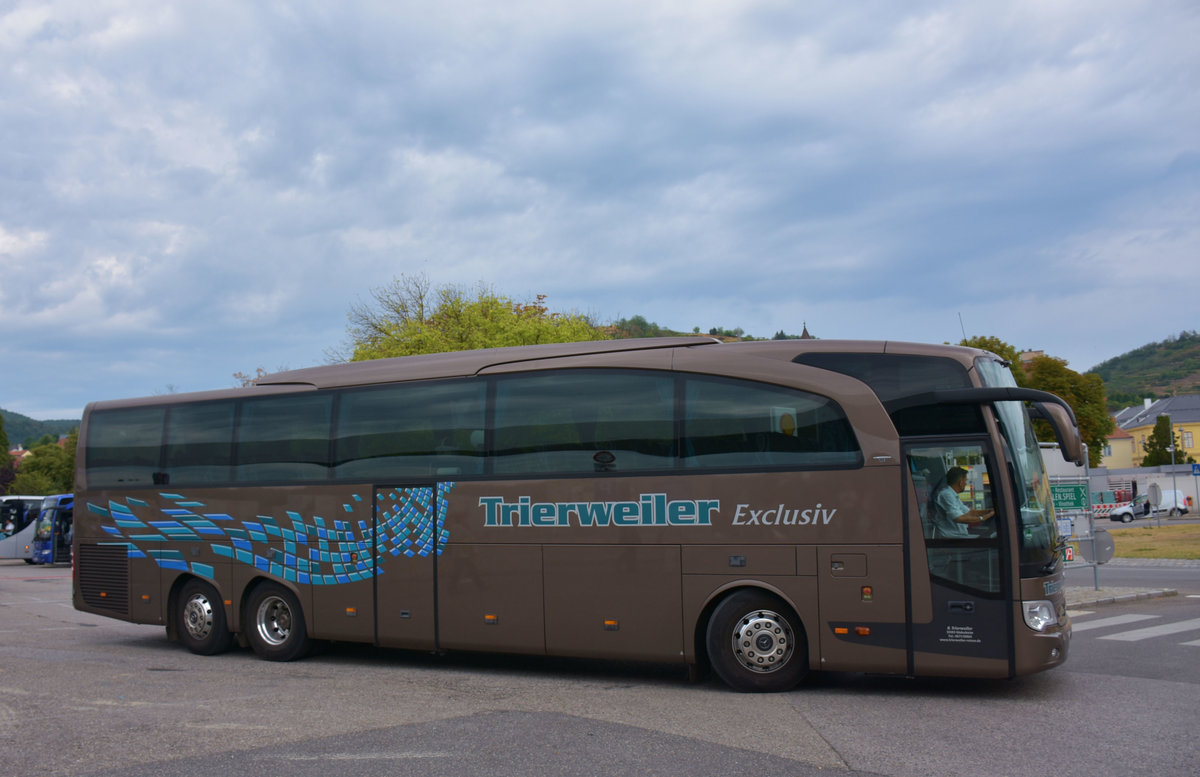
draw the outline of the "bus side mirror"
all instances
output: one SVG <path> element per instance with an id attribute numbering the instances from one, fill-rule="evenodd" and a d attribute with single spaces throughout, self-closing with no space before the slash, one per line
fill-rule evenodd
<path id="1" fill-rule="evenodd" d="M 1086 466 L 1086 457 L 1082 440 L 1074 420 L 1065 407 L 1056 404 L 1039 402 L 1034 404 L 1034 417 L 1041 418 L 1049 422 L 1053 429 L 1061 450 L 1064 459 L 1079 466 Z"/>

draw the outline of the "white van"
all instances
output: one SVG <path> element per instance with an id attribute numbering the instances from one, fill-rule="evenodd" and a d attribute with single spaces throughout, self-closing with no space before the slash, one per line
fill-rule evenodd
<path id="1" fill-rule="evenodd" d="M 1172 516 L 1183 514 L 1188 512 L 1188 504 L 1187 499 L 1181 490 L 1163 490 L 1159 502 L 1152 510 L 1156 513 L 1165 512 Z"/>

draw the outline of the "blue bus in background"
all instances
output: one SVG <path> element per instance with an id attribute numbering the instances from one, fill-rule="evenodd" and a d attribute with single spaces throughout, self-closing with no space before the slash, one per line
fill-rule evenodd
<path id="1" fill-rule="evenodd" d="M 0 559 L 22 559 L 27 563 L 32 563 L 32 543 L 38 517 L 44 500 L 44 496 L 7 495 L 0 497 Z"/>
<path id="2" fill-rule="evenodd" d="M 32 563 L 39 564 L 68 563 L 72 561 L 73 511 L 73 494 L 62 494 L 44 497 L 37 521 L 37 527 L 33 538 Z"/>

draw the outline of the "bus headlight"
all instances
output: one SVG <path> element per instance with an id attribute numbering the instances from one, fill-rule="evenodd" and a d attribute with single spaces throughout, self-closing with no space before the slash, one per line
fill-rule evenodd
<path id="1" fill-rule="evenodd" d="M 1043 631 L 1049 626 L 1056 625 L 1057 619 L 1053 602 L 1046 600 L 1024 601 L 1023 605 L 1024 619 L 1027 625 L 1032 629 L 1039 632 Z"/>

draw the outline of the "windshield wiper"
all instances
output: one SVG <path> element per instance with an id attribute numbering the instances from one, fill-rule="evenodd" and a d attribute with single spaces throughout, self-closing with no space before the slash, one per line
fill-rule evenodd
<path id="1" fill-rule="evenodd" d="M 1059 537 L 1059 542 L 1053 547 L 1052 552 L 1053 556 L 1051 560 L 1042 566 L 1041 571 L 1044 574 L 1049 574 L 1054 572 L 1057 568 L 1062 559 L 1062 554 L 1068 544 L 1065 538 Z"/>

